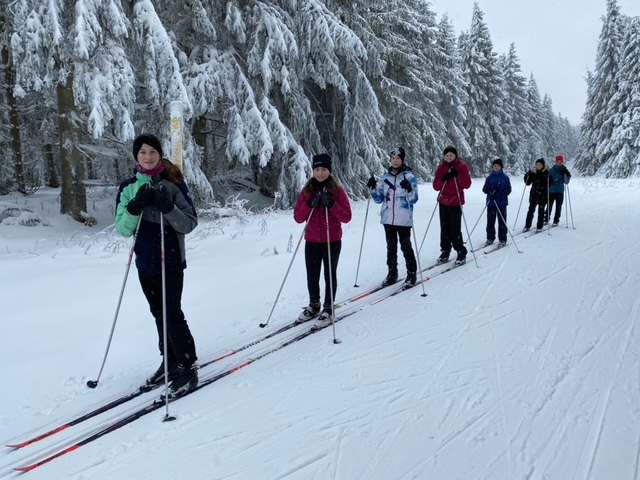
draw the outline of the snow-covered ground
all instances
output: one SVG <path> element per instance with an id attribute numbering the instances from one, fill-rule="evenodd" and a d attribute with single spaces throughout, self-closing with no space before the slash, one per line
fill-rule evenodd
<path id="1" fill-rule="evenodd" d="M 637 479 L 640 475 L 640 383 L 638 321 L 640 306 L 640 180 L 574 179 L 570 186 L 573 219 L 564 215 L 559 228 L 527 238 L 520 234 L 506 249 L 487 255 L 481 252 L 466 265 L 424 283 L 408 291 L 374 304 L 375 295 L 341 308 L 361 310 L 336 324 L 337 346 L 329 328 L 267 356 L 168 406 L 175 422 L 163 422 L 165 407 L 27 474 L 29 479 L 235 479 L 339 480 L 472 479 Z M 0 201 L 30 207 L 49 225 L 21 226 L 9 219 L 0 224 L 0 375 L 3 391 L 0 401 L 0 441 L 7 444 L 46 431 L 137 387 L 159 364 L 154 327 L 133 266 L 127 284 L 109 356 L 97 389 L 89 389 L 85 382 L 98 376 L 126 267 L 130 241 L 118 238 L 111 226 L 115 190 L 93 188 L 90 193 L 90 212 L 99 219 L 98 225 L 86 229 L 58 214 L 57 191 L 42 189 L 31 197 L 2 197 Z M 267 329 L 258 326 L 267 320 L 302 231 L 287 211 L 214 222 L 203 220 L 188 240 L 188 265 L 183 306 L 194 335 L 201 362 L 216 358 L 290 322 L 307 302 L 302 246 L 297 255 Z M 357 284 L 354 288 L 367 202 L 354 203 L 354 220 L 346 226 L 339 269 L 339 301 L 377 285 L 386 275 L 384 236 L 377 216 L 378 206 L 370 203 Z M 18 478 L 12 469 L 50 455 L 157 397 L 157 390 L 25 449 L 0 451 L 0 478 Z M 200 370 L 202 380 L 264 353 L 306 329 L 306 324 Z M 429 184 L 421 186 L 416 212 L 416 236 L 421 241 L 435 206 L 436 195 Z M 483 210 L 482 179 L 474 180 L 464 212 L 470 230 Z M 439 229 L 436 212 L 420 256 L 424 268 L 438 256 Z M 519 177 L 514 177 L 508 223 L 512 229 L 524 187 Z M 475 247 L 484 240 L 484 216 L 471 236 Z M 522 229 L 527 201 L 525 197 L 514 234 Z"/>

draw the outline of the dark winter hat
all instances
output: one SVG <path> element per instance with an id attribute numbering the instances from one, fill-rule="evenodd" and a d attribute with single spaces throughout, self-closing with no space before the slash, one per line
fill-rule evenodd
<path id="1" fill-rule="evenodd" d="M 499 159 L 495 159 L 492 163 L 492 165 L 496 165 L 496 164 L 500 166 L 500 168 L 504 168 L 502 159 L 497 158 Z"/>
<path id="2" fill-rule="evenodd" d="M 319 167 L 323 167 L 331 171 L 332 169 L 332 161 L 330 156 L 325 153 L 321 153 L 323 154 L 314 155 L 312 161 L 312 168 L 314 169 Z"/>
<path id="3" fill-rule="evenodd" d="M 160 141 L 157 137 L 153 135 L 148 133 L 144 133 L 135 138 L 133 144 L 133 157 L 137 162 L 137 155 L 143 144 L 146 144 L 152 147 L 159 153 L 161 158 L 164 158 L 162 146 Z"/>
<path id="4" fill-rule="evenodd" d="M 395 156 L 399 156 L 404 163 L 405 159 L 405 151 L 403 147 L 397 147 L 391 151 L 390 154 L 391 157 Z"/>
<path id="5" fill-rule="evenodd" d="M 540 163 L 541 164 L 544 166 L 545 166 L 545 162 L 544 158 L 541 158 L 535 161 L 536 164 Z"/>
<path id="6" fill-rule="evenodd" d="M 560 155 L 559 155 L 555 157 L 556 162 L 564 162 L 564 156 Z"/>
<path id="7" fill-rule="evenodd" d="M 443 156 L 447 155 L 446 154 L 451 152 L 452 153 L 456 156 L 456 158 L 458 157 L 458 153 L 456 148 L 453 146 L 449 146 L 444 149 Z"/>

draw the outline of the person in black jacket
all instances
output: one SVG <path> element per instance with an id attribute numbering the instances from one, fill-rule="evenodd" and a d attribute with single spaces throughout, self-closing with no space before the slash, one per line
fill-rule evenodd
<path id="1" fill-rule="evenodd" d="M 535 168 L 525 173 L 524 180 L 526 185 L 531 185 L 529 201 L 529 207 L 526 218 L 524 230 L 525 232 L 531 229 L 534 213 L 537 207 L 538 212 L 537 217 L 536 232 L 542 231 L 545 220 L 545 206 L 547 205 L 549 193 L 549 186 L 552 181 L 544 159 L 541 158 L 535 161 Z"/>

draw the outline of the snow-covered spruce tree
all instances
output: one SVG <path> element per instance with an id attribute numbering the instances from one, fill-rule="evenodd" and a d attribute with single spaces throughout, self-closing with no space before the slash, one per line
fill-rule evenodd
<path id="1" fill-rule="evenodd" d="M 531 144 L 525 141 L 533 136 L 533 125 L 532 113 L 527 98 L 526 86 L 527 80 L 521 73 L 521 68 L 514 44 L 512 43 L 507 55 L 500 56 L 499 68 L 502 70 L 504 79 L 505 103 L 504 108 L 511 127 L 504 130 L 508 143 L 508 151 L 504 152 L 501 157 L 511 173 L 520 173 L 526 171 L 530 165 L 530 159 L 537 153 L 530 150 Z"/>
<path id="2" fill-rule="evenodd" d="M 533 135 L 525 140 L 526 146 L 526 152 L 532 155 L 525 160 L 525 165 L 532 166 L 537 158 L 545 157 L 545 144 L 543 138 L 544 132 L 542 127 L 542 123 L 544 118 L 544 111 L 538 87 L 533 74 L 531 74 L 526 85 L 526 91 L 527 101 L 531 117 L 531 122 Z"/>
<path id="3" fill-rule="evenodd" d="M 542 116 L 540 124 L 542 131 L 542 137 L 544 144 L 545 152 L 544 156 L 548 158 L 554 158 L 560 151 L 559 141 L 557 137 L 558 132 L 557 123 L 556 124 L 557 118 L 553 111 L 553 106 L 552 101 L 549 95 L 545 94 L 542 103 Z"/>
<path id="4" fill-rule="evenodd" d="M 381 152 L 379 144 L 385 120 L 381 113 L 376 94 L 367 75 L 367 52 L 361 40 L 345 22 L 349 22 L 350 16 L 358 12 L 356 2 L 328 1 L 326 6 L 320 1 L 311 0 L 299 3 L 295 17 L 300 59 L 298 65 L 300 80 L 304 82 L 305 94 L 310 101 L 322 144 L 334 159 L 335 173 L 342 181 L 348 193 L 354 196 L 363 196 L 362 186 L 369 174 L 377 169 Z"/>
<path id="5" fill-rule="evenodd" d="M 360 3 L 354 4 L 360 8 L 359 16 L 352 15 L 345 18 L 352 30 L 366 40 L 365 45 L 370 56 L 375 52 L 379 59 L 380 73 L 369 76 L 376 92 L 381 112 L 386 120 L 382 141 L 385 152 L 380 160 L 383 167 L 388 166 L 388 152 L 396 145 L 402 145 L 407 153 L 407 160 L 419 177 L 429 178 L 435 168 L 431 159 L 437 155 L 446 139 L 446 128 L 438 106 L 439 97 L 434 72 L 432 53 L 436 35 L 435 16 L 426 2 L 411 0 L 395 0 Z M 351 18 L 362 18 L 370 30 L 364 29 L 356 23 L 351 24 Z M 376 37 L 364 36 L 369 31 Z"/>
<path id="6" fill-rule="evenodd" d="M 179 51 L 164 25 L 160 20 L 153 4 L 150 0 L 138 0 L 133 7 L 132 23 L 134 28 L 135 50 L 131 56 L 135 61 L 135 73 L 140 85 L 137 101 L 146 105 L 145 111 L 137 110 L 136 123 L 139 129 L 154 131 L 166 144 L 170 144 L 170 116 L 169 107 L 172 102 L 178 102 L 182 104 L 185 121 L 183 128 L 183 159 L 184 173 L 192 195 L 197 204 L 210 204 L 213 200 L 213 193 L 210 184 L 202 172 L 196 155 L 198 151 L 187 124 L 192 117 L 193 109 L 182 74 L 176 52 Z M 184 17 L 173 15 L 178 20 Z"/>
<path id="7" fill-rule="evenodd" d="M 12 38 L 12 51 L 16 73 L 16 94 L 22 96 L 32 90 L 56 101 L 62 177 L 61 187 L 61 211 L 80 221 L 86 221 L 86 194 L 84 184 L 84 158 L 81 150 L 82 136 L 89 134 L 96 138 L 101 136 L 108 125 L 125 138 L 132 135 L 133 129 L 129 114 L 133 105 L 133 78 L 122 46 L 127 36 L 128 24 L 119 0 L 58 0 L 44 3 L 36 0 L 21 0 L 15 4 L 15 26 Z"/>
<path id="8" fill-rule="evenodd" d="M 613 132 L 612 113 L 608 108 L 609 102 L 619 88 L 617 73 L 622 52 L 622 37 L 624 33 L 625 21 L 622 17 L 616 0 L 607 0 L 607 9 L 599 39 L 595 62 L 595 69 L 588 81 L 586 108 L 581 126 L 580 145 L 577 161 L 575 167 L 585 174 L 592 174 L 599 170 L 609 159 L 603 154 L 599 153 L 599 149 L 606 152 L 606 147 L 600 145 L 608 140 Z"/>
<path id="9" fill-rule="evenodd" d="M 468 113 L 465 124 L 469 137 L 472 154 L 469 165 L 473 175 L 483 175 L 489 168 L 493 159 L 503 154 L 508 148 L 508 140 L 504 134 L 503 128 L 510 128 L 505 122 L 507 116 L 504 110 L 504 97 L 503 84 L 504 80 L 498 67 L 497 56 L 494 52 L 488 28 L 483 19 L 483 14 L 475 2 L 473 11 L 471 28 L 467 34 L 461 36 L 459 44 L 462 61 L 462 69 L 466 83 L 468 98 L 466 109 Z"/>
<path id="10" fill-rule="evenodd" d="M 611 138 L 599 145 L 598 154 L 604 155 L 609 159 L 597 172 L 607 177 L 622 178 L 640 175 L 640 28 L 640 18 L 635 17 L 630 19 L 622 43 L 623 49 L 618 69 L 616 82 L 620 87 L 610 100 L 608 109 L 613 117 L 612 121 L 613 127 Z"/>
<path id="11" fill-rule="evenodd" d="M 257 105 L 255 112 L 246 112 L 247 119 L 259 112 L 261 122 L 245 132 L 245 137 L 255 150 L 252 159 L 258 182 L 263 192 L 270 196 L 279 191 L 278 206 L 289 206 L 294 203 L 301 188 L 311 172 L 308 156 L 329 149 L 322 145 L 309 100 L 304 94 L 304 86 L 299 77 L 299 40 L 295 28 L 296 6 L 288 1 L 278 2 L 255 2 L 247 17 L 251 33 L 247 40 L 246 51 L 247 74 L 251 80 Z"/>
<path id="12" fill-rule="evenodd" d="M 441 160 L 443 148 L 450 144 L 456 146 L 459 155 L 463 158 L 469 158 L 471 154 L 471 148 L 468 142 L 469 136 L 464 126 L 467 114 L 465 106 L 468 102 L 468 97 L 465 87 L 465 82 L 461 67 L 461 60 L 453 27 L 447 15 L 443 15 L 438 25 L 435 43 L 432 47 L 434 86 L 438 91 L 438 103 L 437 108 L 442 116 L 445 125 L 444 130 L 445 138 L 432 158 L 433 166 L 437 167 Z"/>

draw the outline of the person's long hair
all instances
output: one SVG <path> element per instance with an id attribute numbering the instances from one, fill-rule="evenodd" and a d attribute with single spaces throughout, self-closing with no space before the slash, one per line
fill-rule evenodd
<path id="1" fill-rule="evenodd" d="M 166 174 L 166 178 L 175 184 L 180 185 L 184 180 L 184 176 L 181 170 L 174 164 L 168 159 L 162 158 L 162 161 L 165 167 L 164 173 Z"/>
<path id="2" fill-rule="evenodd" d="M 303 193 L 308 196 L 315 196 L 320 189 L 318 188 L 319 182 L 314 178 L 316 177 L 311 177 L 307 182 L 303 188 Z M 331 175 L 326 182 L 327 193 L 332 196 L 336 195 L 339 189 L 339 184 L 337 180 Z M 324 188 L 324 183 L 323 183 L 321 188 Z"/>

